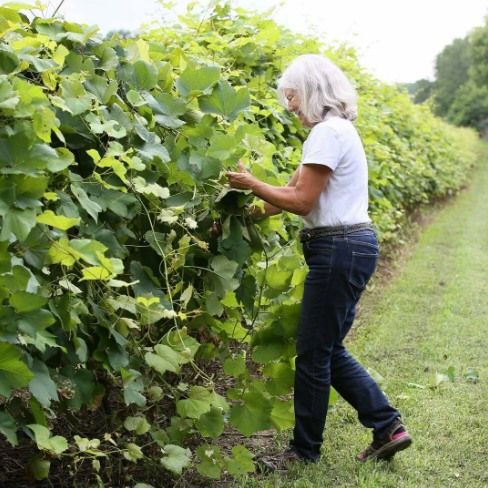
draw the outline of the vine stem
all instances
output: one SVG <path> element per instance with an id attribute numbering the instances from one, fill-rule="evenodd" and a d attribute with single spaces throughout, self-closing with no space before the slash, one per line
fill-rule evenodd
<path id="1" fill-rule="evenodd" d="M 58 12 L 62 6 L 64 4 L 65 0 L 61 0 L 60 2 L 54 11 L 52 15 L 52 17 L 55 17 Z"/>
<path id="2" fill-rule="evenodd" d="M 172 307 L 172 310 L 175 310 L 174 302 L 172 294 L 167 265 L 166 259 L 166 255 L 164 251 L 160 245 L 158 240 L 156 237 L 156 232 L 151 217 L 150 213 L 148 209 L 141 198 L 134 192 L 137 196 L 138 199 L 141 204 L 148 219 L 152 234 L 159 250 L 161 254 L 163 265 L 164 277 L 167 289 L 168 297 Z M 214 382 L 192 359 L 191 364 L 195 371 L 202 376 L 205 380 L 209 382 Z M 184 345 L 184 343 L 180 333 L 176 316 L 173 318 L 174 324 L 173 328 L 177 333 L 181 344 Z"/>
<path id="3" fill-rule="evenodd" d="M 251 323 L 245 335 L 241 340 L 242 344 L 245 340 L 253 330 L 257 319 L 259 314 L 262 307 L 262 298 L 263 296 L 267 273 L 269 266 L 269 257 L 263 242 L 260 236 L 261 243 L 263 247 L 263 251 L 265 259 L 265 267 L 262 281 L 260 285 L 257 308 L 255 310 L 253 306 L 253 311 L 252 315 L 253 315 Z"/>
<path id="4" fill-rule="evenodd" d="M 148 220 L 151 230 L 153 236 L 156 244 L 161 254 L 163 265 L 164 277 L 167 289 L 168 297 L 172 307 L 173 312 L 175 308 L 174 304 L 168 272 L 167 264 L 166 259 L 166 255 L 164 251 L 160 245 L 158 240 L 156 236 L 156 232 L 149 211 L 141 198 L 137 194 L 137 197 L 143 208 Z M 176 328 L 178 328 L 178 324 L 175 316 L 173 319 Z M 136 194 L 135 190 L 133 194 Z"/>

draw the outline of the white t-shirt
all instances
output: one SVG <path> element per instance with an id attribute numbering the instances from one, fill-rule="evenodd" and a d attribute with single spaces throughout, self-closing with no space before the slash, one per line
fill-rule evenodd
<path id="1" fill-rule="evenodd" d="M 328 182 L 321 194 L 317 203 L 310 213 L 303 217 L 305 227 L 310 228 L 326 226 L 348 225 L 360 223 L 370 222 L 368 214 L 368 171 L 366 158 L 363 146 L 358 133 L 351 121 L 329 114 L 324 120 L 313 127 L 303 146 L 302 159 L 302 165 L 309 164 L 319 164 L 324 165 L 332 169 Z"/>

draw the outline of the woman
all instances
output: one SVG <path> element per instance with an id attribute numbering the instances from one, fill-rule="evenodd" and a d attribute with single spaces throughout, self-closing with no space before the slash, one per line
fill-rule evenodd
<path id="1" fill-rule="evenodd" d="M 373 429 L 373 443 L 356 457 L 360 462 L 370 458 L 389 459 L 397 452 L 409 446 L 412 441 L 400 419 L 400 413 L 392 407 L 376 383 L 360 364 L 346 351 L 343 341 L 353 322 L 356 305 L 375 268 L 379 253 L 376 235 L 368 215 L 368 175 L 366 158 L 361 141 L 353 123 L 357 115 L 355 90 L 342 71 L 328 59 L 319 55 L 305 55 L 298 57 L 286 70 L 278 82 L 278 91 L 281 99 L 288 109 L 296 114 L 304 126 L 311 129 L 303 147 L 302 162 L 286 187 L 278 187 L 267 184 L 254 177 L 239 162 L 239 171 L 226 173 L 231 187 L 250 190 L 265 202 L 262 216 L 272 215 L 284 210 L 302 216 L 304 225 L 300 237 L 309 271 L 305 283 L 298 332 L 294 398 L 295 416 L 294 436 L 289 449 L 267 464 L 269 468 L 284 469 L 291 461 L 302 460 L 314 462 L 319 460 L 331 384 L 358 412 L 358 418 L 364 426 Z"/>

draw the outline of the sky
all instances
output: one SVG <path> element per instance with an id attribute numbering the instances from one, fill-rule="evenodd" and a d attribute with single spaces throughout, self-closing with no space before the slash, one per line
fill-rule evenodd
<path id="1" fill-rule="evenodd" d="M 272 16 L 276 21 L 298 32 L 316 34 L 331 42 L 345 42 L 357 48 L 360 62 L 368 71 L 383 81 L 391 83 L 400 82 L 412 82 L 422 78 L 434 79 L 435 57 L 442 49 L 456 38 L 465 36 L 475 27 L 483 24 L 484 18 L 488 13 L 488 0 L 264 0 L 232 0 L 233 4 L 255 10 L 266 10 L 275 6 Z M 59 12 L 69 20 L 79 22 L 98 25 L 103 32 L 120 29 L 135 30 L 143 23 L 163 19 L 158 0 L 64 0 Z M 189 0 L 173 0 L 173 11 L 182 12 Z M 49 5 L 48 12 L 53 12 L 61 0 L 43 1 Z"/>

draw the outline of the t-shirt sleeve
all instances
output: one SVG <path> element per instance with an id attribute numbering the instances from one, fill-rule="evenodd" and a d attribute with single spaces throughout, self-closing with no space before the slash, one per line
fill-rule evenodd
<path id="1" fill-rule="evenodd" d="M 341 158 L 341 146 L 336 132 L 331 128 L 324 125 L 313 127 L 304 145 L 302 157 L 302 164 L 319 164 L 327 166 L 333 170 L 335 170 L 338 165 Z"/>

